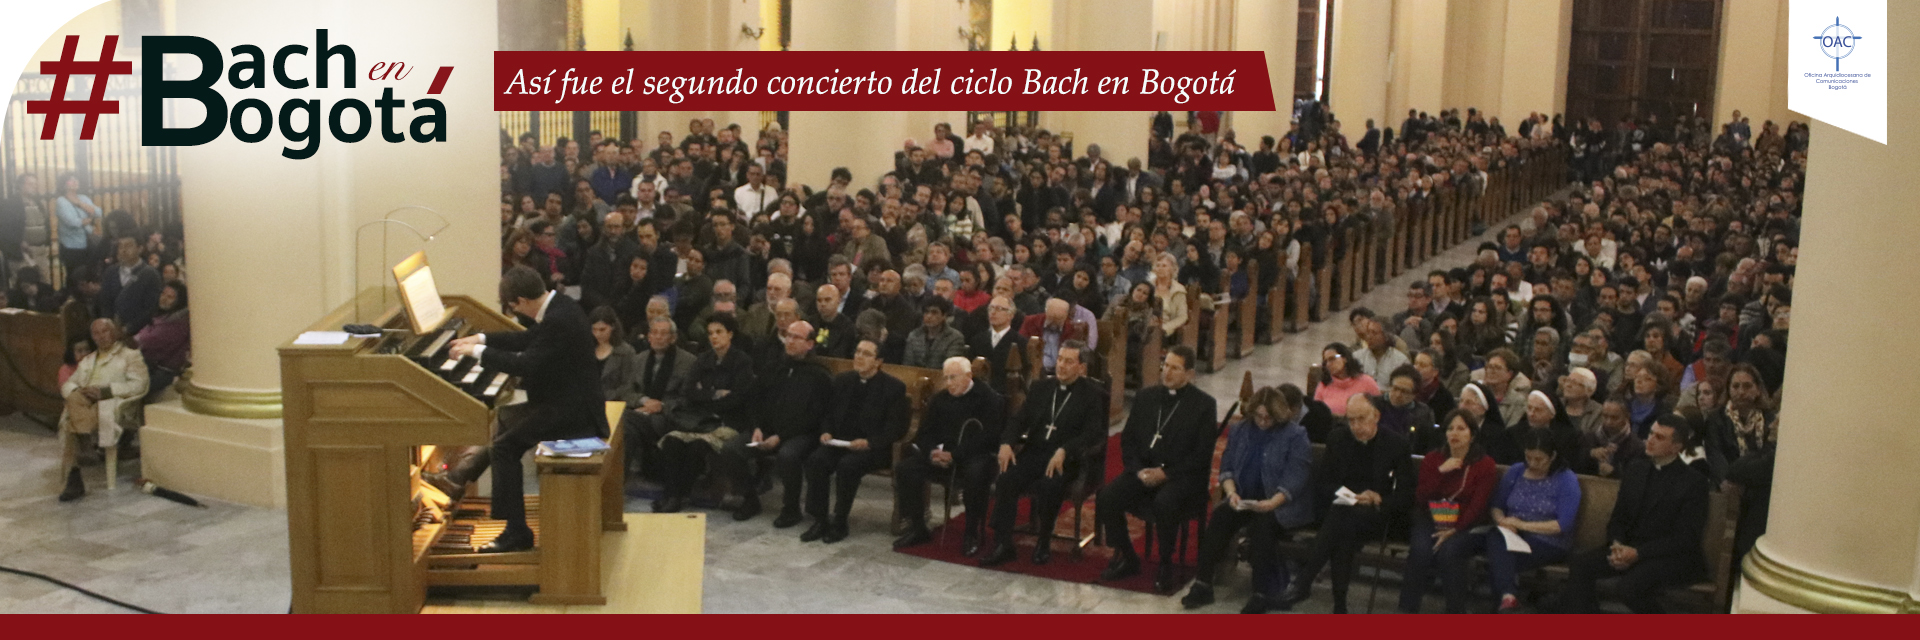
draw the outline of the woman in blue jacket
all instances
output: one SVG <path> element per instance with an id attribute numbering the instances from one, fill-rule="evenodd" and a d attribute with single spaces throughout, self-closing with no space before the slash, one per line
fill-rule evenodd
<path id="1" fill-rule="evenodd" d="M 1263 613 L 1275 607 L 1288 582 L 1288 575 L 1277 554 L 1276 539 L 1285 530 L 1310 524 L 1313 515 L 1310 501 L 1306 499 L 1312 459 L 1311 444 L 1303 426 L 1291 418 L 1300 414 L 1305 395 L 1291 383 L 1277 388 L 1261 388 L 1248 403 L 1244 419 L 1232 427 L 1220 465 L 1219 477 L 1222 499 L 1213 509 L 1211 520 L 1200 543 L 1196 580 L 1181 604 L 1191 610 L 1214 602 L 1212 582 L 1217 565 L 1226 557 L 1233 535 L 1242 528 L 1246 528 L 1254 589 L 1241 613 Z"/>

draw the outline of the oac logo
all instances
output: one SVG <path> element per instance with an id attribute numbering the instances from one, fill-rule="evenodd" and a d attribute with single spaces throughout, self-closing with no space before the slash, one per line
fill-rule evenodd
<path id="1" fill-rule="evenodd" d="M 1840 60 L 1849 56 L 1853 53 L 1856 41 L 1863 38 L 1856 35 L 1847 27 L 1841 24 L 1837 16 L 1835 24 L 1827 27 L 1823 31 L 1816 39 L 1823 54 L 1835 60 L 1835 72 L 1839 71 Z"/>

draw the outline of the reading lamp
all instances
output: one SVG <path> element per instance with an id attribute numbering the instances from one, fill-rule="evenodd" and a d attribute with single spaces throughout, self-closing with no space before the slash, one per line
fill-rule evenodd
<path id="1" fill-rule="evenodd" d="M 361 308 L 361 298 L 359 294 L 361 290 L 361 240 L 365 230 L 376 225 L 397 225 L 410 231 L 423 242 L 429 242 L 450 227 L 450 221 L 434 209 L 417 205 L 408 205 L 389 211 L 380 219 L 367 222 L 357 227 L 355 232 L 354 273 L 355 290 L 353 294 L 355 302 L 355 321 L 365 321 Z M 420 210 L 433 214 L 442 223 L 430 233 L 424 233 L 418 228 L 404 221 L 393 219 L 393 215 L 408 210 Z M 390 234 L 383 232 L 380 256 L 383 262 L 387 259 Z M 382 307 L 386 305 L 386 288 L 382 286 Z"/>

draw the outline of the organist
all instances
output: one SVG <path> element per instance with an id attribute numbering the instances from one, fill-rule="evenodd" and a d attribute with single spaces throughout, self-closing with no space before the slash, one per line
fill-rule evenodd
<path id="1" fill-rule="evenodd" d="M 595 341 L 585 314 L 577 302 L 557 290 L 548 291 L 540 275 L 527 266 L 515 266 L 501 277 L 500 298 L 528 330 L 471 335 L 454 341 L 449 354 L 456 359 L 472 356 L 483 369 L 518 376 L 528 402 L 502 410 L 491 448 L 466 456 L 443 476 L 429 474 L 428 481 L 452 495 L 492 465 L 491 518 L 507 522 L 500 536 L 477 551 L 487 554 L 533 549 L 535 536 L 527 524 L 523 492 L 522 456 L 541 441 L 608 436 L 598 366 L 594 353 Z"/>

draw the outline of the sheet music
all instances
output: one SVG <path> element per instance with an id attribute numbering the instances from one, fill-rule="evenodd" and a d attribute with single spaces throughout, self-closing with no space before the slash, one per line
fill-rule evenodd
<path id="1" fill-rule="evenodd" d="M 421 329 L 430 329 L 438 327 L 445 318 L 445 309 L 430 271 L 430 267 L 423 266 L 404 279 L 400 284 L 405 294 L 409 309 Z"/>

